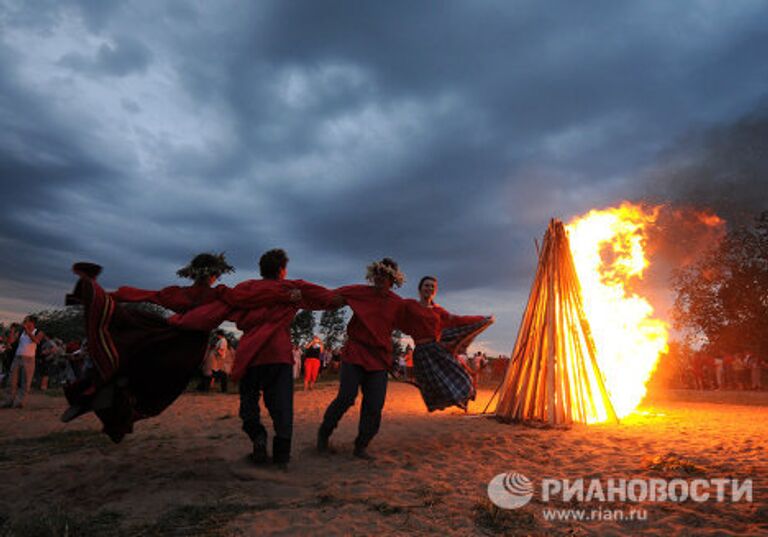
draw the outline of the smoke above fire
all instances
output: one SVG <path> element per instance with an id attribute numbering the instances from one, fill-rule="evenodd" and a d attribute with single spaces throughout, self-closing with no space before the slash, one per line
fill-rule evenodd
<path id="1" fill-rule="evenodd" d="M 645 382 L 655 370 L 660 355 L 665 352 L 675 296 L 671 281 L 676 270 L 684 269 L 718 246 L 729 230 L 747 223 L 768 208 L 766 200 L 768 172 L 768 109 L 764 108 L 732 124 L 713 127 L 682 140 L 662 155 L 660 162 L 646 178 L 647 194 L 634 202 L 626 201 L 616 207 L 595 211 L 577 219 L 569 225 L 575 261 L 579 271 L 587 312 L 595 338 L 598 356 L 617 414 L 626 415 L 639 403 L 645 393 Z M 628 376 L 631 367 L 640 368 Z M 584 254 L 595 247 L 592 254 Z"/>
<path id="2" fill-rule="evenodd" d="M 738 226 L 749 222 L 768 207 L 768 100 L 752 112 L 731 124 L 713 126 L 688 135 L 659 156 L 659 162 L 643 182 L 647 185 L 644 199 L 653 204 L 671 205 L 674 209 L 700 211 L 705 211 L 726 221 L 729 226 Z"/>
<path id="3" fill-rule="evenodd" d="M 653 166 L 637 176 L 638 191 L 626 203 L 641 206 L 647 212 L 655 211 L 655 219 L 644 231 L 643 243 L 649 263 L 642 276 L 627 282 L 627 290 L 645 296 L 653 306 L 658 317 L 670 322 L 674 300 L 671 281 L 674 271 L 684 268 L 718 245 L 728 230 L 750 223 L 757 215 L 768 209 L 768 104 L 767 100 L 750 113 L 731 123 L 706 126 L 690 133 L 659 154 Z"/>
<path id="4" fill-rule="evenodd" d="M 644 269 L 622 283 L 626 291 L 645 297 L 653 307 L 656 316 L 668 323 L 672 320 L 672 307 L 675 299 L 671 284 L 671 279 L 674 272 L 693 263 L 722 240 L 726 233 L 727 221 L 710 210 L 690 205 L 677 205 L 669 203 L 657 205 L 641 202 L 624 201 L 620 206 L 633 206 L 642 214 L 653 215 L 634 238 L 641 243 L 647 263 Z M 611 244 L 605 244 L 600 253 L 606 266 L 610 266 L 615 252 Z M 612 272 L 603 273 L 603 281 L 610 280 Z"/>
<path id="5" fill-rule="evenodd" d="M 635 202 L 658 211 L 655 223 L 646 229 L 645 246 L 650 263 L 642 278 L 630 282 L 630 288 L 648 298 L 661 318 L 669 321 L 674 300 L 670 280 L 675 270 L 684 268 L 718 245 L 728 230 L 748 223 L 768 208 L 768 100 L 750 113 L 733 123 L 711 126 L 689 134 L 660 155 L 657 164 L 638 182 L 644 185 L 643 192 Z"/>
<path id="6" fill-rule="evenodd" d="M 629 284 L 629 289 L 646 297 L 653 306 L 658 316 L 667 321 L 671 320 L 674 295 L 671 285 L 671 279 L 675 271 L 682 269 L 698 260 L 704 254 L 719 244 L 726 232 L 727 221 L 708 209 L 704 209 L 690 205 L 678 205 L 668 204 L 655 207 L 656 219 L 645 231 L 645 246 L 649 262 L 642 278 L 632 280 Z"/>

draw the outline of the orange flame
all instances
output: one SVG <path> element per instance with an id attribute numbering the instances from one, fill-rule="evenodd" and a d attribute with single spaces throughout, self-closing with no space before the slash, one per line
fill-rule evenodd
<path id="1" fill-rule="evenodd" d="M 621 418 L 631 413 L 640 403 L 646 392 L 646 384 L 657 365 L 660 355 L 667 350 L 668 328 L 665 322 L 653 318 L 653 308 L 646 299 L 627 290 L 632 281 L 641 278 L 649 263 L 645 256 L 646 229 L 656 221 L 659 208 L 647 209 L 624 201 L 619 207 L 592 211 L 571 221 L 566 227 L 575 264 L 581 287 L 584 310 L 590 325 L 597 353 L 597 360 L 617 416 Z"/>
<path id="2" fill-rule="evenodd" d="M 705 212 L 695 213 L 701 223 L 709 227 L 717 227 L 722 225 L 726 222 L 718 216 L 714 214 L 710 214 Z"/>

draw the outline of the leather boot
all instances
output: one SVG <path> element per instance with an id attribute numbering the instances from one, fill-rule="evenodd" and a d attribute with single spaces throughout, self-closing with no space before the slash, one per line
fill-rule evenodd
<path id="1" fill-rule="evenodd" d="M 273 462 L 279 466 L 285 468 L 290 460 L 291 440 L 290 438 L 285 438 L 273 437 Z"/>
<path id="2" fill-rule="evenodd" d="M 353 454 L 356 457 L 361 459 L 370 461 L 376 459 L 367 452 L 367 444 L 360 441 L 357 438 L 355 441 L 355 446 Z"/>
<path id="3" fill-rule="evenodd" d="M 253 441 L 253 448 L 252 452 L 251 459 L 254 464 L 261 465 L 266 464 L 268 460 L 267 453 L 266 442 L 266 438 L 260 438 Z"/>
<path id="4" fill-rule="evenodd" d="M 318 453 L 325 453 L 329 452 L 329 445 L 330 433 L 327 433 L 322 427 L 318 430 L 317 439 L 317 445 L 316 445 Z"/>

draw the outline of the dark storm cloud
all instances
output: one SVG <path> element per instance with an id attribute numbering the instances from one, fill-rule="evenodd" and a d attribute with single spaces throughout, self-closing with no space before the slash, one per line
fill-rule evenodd
<path id="1" fill-rule="evenodd" d="M 494 2 L 264 2 L 256 3 L 46 2 L 2 4 L 7 40 L 2 54 L 0 136 L 4 185 L 24 183 L 20 209 L 1 214 L 3 246 L 24 253 L 0 266 L 2 279 L 20 282 L 69 281 L 65 265 L 78 256 L 105 263 L 104 284 L 164 285 L 196 250 L 226 251 L 239 270 L 233 281 L 254 274 L 256 257 L 265 249 L 281 245 L 290 251 L 292 274 L 335 285 L 360 280 L 368 261 L 387 254 L 398 258 L 409 276 L 408 294 L 422 273 L 437 273 L 447 297 L 483 296 L 476 309 L 494 308 L 526 294 L 536 260 L 534 245 L 552 216 L 564 218 L 632 196 L 689 197 L 685 179 L 671 189 L 640 172 L 663 161 L 666 169 L 689 178 L 694 144 L 665 155 L 662 150 L 683 134 L 714 124 L 728 124 L 754 106 L 767 85 L 761 51 L 768 48 L 766 7 L 746 3 L 737 5 L 593 2 L 586 3 Z M 518 318 L 499 321 L 494 338 L 509 342 Z M 696 142 L 700 163 L 713 144 Z M 60 290 L 49 282 L 39 301 Z M 712 181 L 722 182 L 729 165 L 724 164 Z"/>
<path id="2" fill-rule="evenodd" d="M 73 70 L 91 75 L 124 76 L 134 73 L 140 73 L 146 70 L 151 61 L 151 53 L 143 44 L 128 36 L 116 36 L 113 44 L 101 44 L 93 55 L 88 55 L 76 53 L 70 53 L 63 56 L 60 60 L 60 64 Z"/>
<path id="3" fill-rule="evenodd" d="M 254 62 L 239 66 L 227 99 L 238 112 L 240 137 L 258 154 L 261 147 L 270 155 L 313 150 L 313 125 L 371 101 L 385 104 L 403 98 L 434 98 L 442 92 L 458 93 L 484 121 L 466 124 L 446 117 L 432 129 L 410 163 L 395 163 L 369 175 L 366 182 L 319 200 L 317 192 L 288 192 L 294 227 L 303 228 L 306 215 L 321 242 L 345 242 L 351 252 L 371 251 L 371 244 L 389 244 L 393 235 L 405 240 L 417 229 L 442 227 L 447 217 L 466 215 L 478 235 L 487 235 L 494 224 L 473 207 L 487 190 L 511 177 L 503 172 L 542 155 L 582 170 L 582 181 L 597 183 L 649 160 L 661 145 L 655 135 L 669 128 L 670 111 L 682 103 L 696 107 L 698 98 L 686 85 L 686 76 L 695 82 L 710 75 L 700 59 L 689 67 L 680 53 L 665 51 L 671 40 L 658 39 L 655 20 L 605 4 L 593 9 L 573 8 L 573 13 L 525 13 L 526 8 L 500 12 L 498 7 L 462 12 L 462 5 L 437 13 L 408 4 L 406 17 L 386 17 L 370 5 L 358 10 L 279 4 L 270 15 L 267 31 L 253 33 Z M 305 66 L 309 71 L 320 64 L 356 65 L 371 81 L 349 99 L 343 89 L 297 114 L 273 104 L 258 81 L 275 76 L 275 65 Z M 724 36 L 719 63 L 750 38 L 753 43 L 766 40 L 756 24 L 747 24 L 746 36 Z M 572 124 L 573 135 L 550 143 L 564 146 L 551 153 L 539 146 L 548 133 L 561 134 Z M 282 117 L 283 136 L 264 138 L 263 124 L 272 122 L 271 113 Z M 487 145 L 479 149 L 464 141 L 472 135 L 483 138 Z M 521 177 L 512 178 L 522 189 L 536 189 Z M 551 185 L 566 191 L 573 186 L 567 182 Z M 580 150 L 569 155 L 568 144 L 576 144 Z M 747 76 L 740 63 L 733 70 Z M 591 200 L 583 200 L 582 208 L 593 206 Z M 350 236 L 348 229 L 365 231 Z M 429 252 L 429 244 L 416 249 Z"/>
<path id="4" fill-rule="evenodd" d="M 78 142 L 80 138 L 71 127 L 57 124 L 47 115 L 45 103 L 31 92 L 22 91 L 14 82 L 16 73 L 8 50 L 0 46 L 0 57 L 7 68 L 0 71 L 0 133 L 0 187 L 7 197 L 0 215 L 0 226 L 4 253 L 0 257 L 0 274 L 6 279 L 33 282 L 56 278 L 57 262 L 63 253 L 75 250 L 76 240 L 59 225 L 69 209 L 62 198 L 62 192 L 77 191 L 95 201 L 110 196 L 101 187 L 100 179 L 110 173 L 105 165 L 92 157 Z"/>

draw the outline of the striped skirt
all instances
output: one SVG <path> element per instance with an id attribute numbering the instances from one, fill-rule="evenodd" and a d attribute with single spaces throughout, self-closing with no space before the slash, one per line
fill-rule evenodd
<path id="1" fill-rule="evenodd" d="M 104 425 L 103 430 L 116 443 L 133 430 L 134 421 L 160 414 L 183 393 L 191 379 L 198 371 L 206 352 L 209 333 L 204 331 L 186 330 L 172 326 L 161 316 L 115 303 L 94 279 L 83 278 L 78 283 L 75 294 L 84 305 L 86 332 L 88 336 L 88 350 L 96 367 L 96 374 L 84 377 L 66 386 L 64 392 L 70 405 L 91 408 Z"/>

